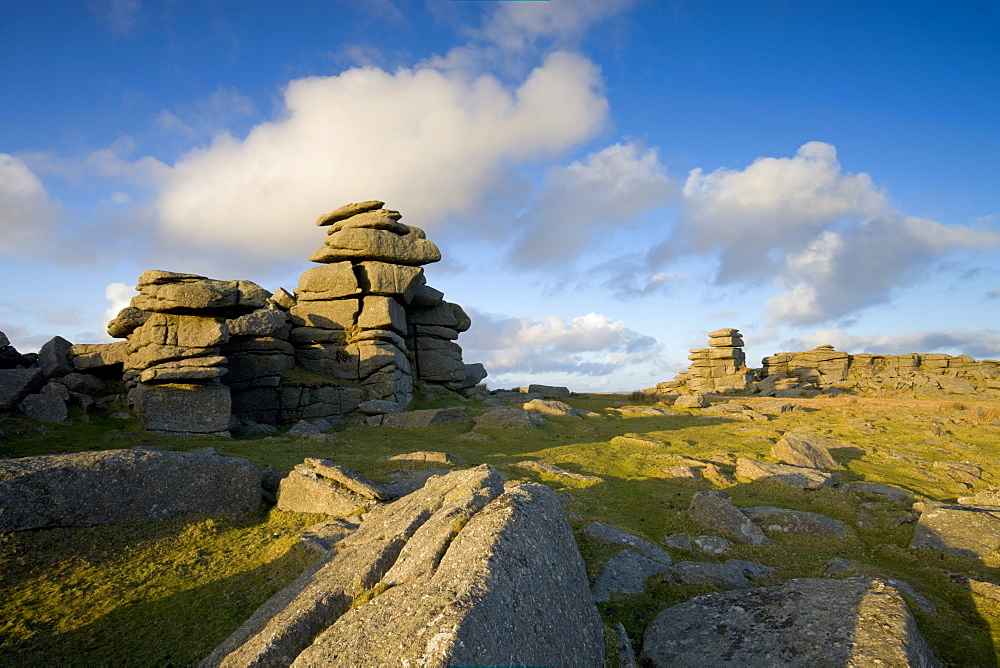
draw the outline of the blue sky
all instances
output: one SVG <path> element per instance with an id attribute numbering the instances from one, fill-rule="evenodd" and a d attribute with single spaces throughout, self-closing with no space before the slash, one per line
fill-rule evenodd
<path id="1" fill-rule="evenodd" d="M 440 246 L 445 259 L 425 269 L 429 282 L 471 312 L 474 327 L 460 338 L 467 361 L 486 363 L 492 388 L 544 381 L 584 390 L 630 390 L 672 378 L 710 330 L 730 325 L 743 331 L 752 363 L 769 354 L 829 343 L 849 352 L 941 352 L 1000 358 L 1000 6 L 997 2 L 558 0 L 543 1 L 341 0 L 281 2 L 102 0 L 43 3 L 0 0 L 0 285 L 0 328 L 22 352 L 35 349 L 56 333 L 78 343 L 108 340 L 102 329 L 145 269 L 156 268 L 293 288 L 323 236 L 314 217 L 351 200 L 383 199 Z"/>

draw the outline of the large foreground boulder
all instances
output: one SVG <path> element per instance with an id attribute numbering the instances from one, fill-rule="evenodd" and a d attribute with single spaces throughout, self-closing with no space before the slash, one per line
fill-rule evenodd
<path id="1" fill-rule="evenodd" d="M 554 492 L 540 485 L 526 484 L 504 490 L 502 477 L 487 465 L 430 479 L 424 488 L 393 503 L 373 509 L 355 532 L 335 546 L 329 557 L 276 595 L 202 662 L 202 666 L 290 665 L 421 665 L 602 665 L 604 652 L 601 621 L 589 594 L 585 570 L 571 531 Z"/>
<path id="2" fill-rule="evenodd" d="M 666 609 L 658 614 L 646 629 L 642 654 L 654 666 L 903 666 L 926 667 L 939 665 L 920 632 L 898 589 L 886 581 L 872 578 L 852 578 L 843 580 L 796 579 L 774 587 L 747 589 L 705 595 Z"/>
<path id="3" fill-rule="evenodd" d="M 38 456 L 0 460 L 0 533 L 40 528 L 151 521 L 197 513 L 243 513 L 257 508 L 261 499 L 259 472 L 246 460 L 205 452 L 172 452 L 144 449 L 135 449 Z"/>

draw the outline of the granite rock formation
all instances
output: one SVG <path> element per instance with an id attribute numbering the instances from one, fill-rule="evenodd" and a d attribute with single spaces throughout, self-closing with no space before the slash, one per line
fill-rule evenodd
<path id="1" fill-rule="evenodd" d="M 422 266 L 440 260 L 440 252 L 419 228 L 400 222 L 401 214 L 374 200 L 345 205 L 316 220 L 327 232 L 325 244 L 309 258 L 319 265 L 303 272 L 293 293 L 279 287 L 273 294 L 247 280 L 217 280 L 194 274 L 152 270 L 142 273 L 136 288 L 139 293 L 108 325 L 109 336 L 125 340 L 110 344 L 77 344 L 55 336 L 37 354 L 21 355 L 0 332 L 0 410 L 18 409 L 37 420 L 62 421 L 67 413 L 65 401 L 75 401 L 88 410 L 101 392 L 122 390 L 146 429 L 167 434 L 226 436 L 233 429 L 320 419 L 336 422 L 346 416 L 379 416 L 404 410 L 418 386 L 430 392 L 470 392 L 488 374 L 481 364 L 465 364 L 457 338 L 472 325 L 461 306 L 444 300 L 444 294 L 427 285 Z"/>
<path id="2" fill-rule="evenodd" d="M 953 356 L 937 353 L 915 353 L 903 355 L 851 354 L 835 350 L 832 345 L 822 345 L 808 351 L 777 353 L 763 359 L 761 368 L 747 368 L 742 348 L 744 341 L 736 328 L 725 328 L 709 333 L 709 348 L 690 350 L 691 365 L 670 381 L 663 382 L 645 390 L 649 395 L 728 393 L 739 390 L 774 397 L 809 397 L 824 393 L 848 392 L 857 394 L 876 393 L 880 395 L 939 396 L 977 396 L 1000 397 L 1000 360 L 978 360 L 966 355 Z"/>

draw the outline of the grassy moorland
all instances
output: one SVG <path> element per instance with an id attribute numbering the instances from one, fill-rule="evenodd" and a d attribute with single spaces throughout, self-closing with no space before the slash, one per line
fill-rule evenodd
<path id="1" fill-rule="evenodd" d="M 970 493 L 970 486 L 948 476 L 934 461 L 964 461 L 982 466 L 984 479 L 973 488 L 1000 483 L 1000 407 L 997 403 L 840 397 L 789 400 L 799 408 L 753 423 L 699 414 L 699 410 L 671 409 L 669 415 L 649 417 L 612 410 L 627 403 L 627 396 L 581 394 L 566 403 L 603 414 L 603 418 L 551 418 L 536 430 L 481 431 L 485 438 L 468 438 L 471 424 L 445 424 L 412 431 L 342 427 L 330 443 L 284 435 L 209 441 L 161 437 L 145 433 L 134 422 L 103 417 L 44 428 L 17 417 L 1 422 L 0 457 L 150 445 L 173 450 L 191 450 L 210 445 L 262 467 L 272 463 L 285 473 L 306 457 L 326 457 L 382 483 L 394 471 L 423 466 L 415 463 L 381 461 L 384 456 L 423 449 L 452 453 L 461 467 L 490 463 L 511 479 L 539 481 L 564 494 L 566 510 L 578 534 L 592 520 L 612 524 L 658 544 L 666 534 L 704 534 L 684 513 L 696 489 L 725 488 L 738 506 L 773 505 L 822 513 L 847 523 L 847 539 L 776 534 L 770 546 L 736 545 L 731 553 L 715 557 L 698 552 L 668 548 L 675 560 L 722 561 L 728 558 L 749 559 L 775 568 L 774 580 L 818 576 L 831 557 L 846 557 L 853 566 L 838 576 L 871 575 L 904 579 L 936 607 L 936 613 L 911 605 L 923 634 L 944 664 L 996 666 L 1000 644 L 1000 604 L 964 590 L 948 577 L 951 572 L 1000 583 L 1000 560 L 976 561 L 908 547 L 914 524 L 897 522 L 909 507 L 837 489 L 801 490 L 771 484 L 731 482 L 736 456 L 766 459 L 773 443 L 786 431 L 803 430 L 831 437 L 850 447 L 833 452 L 844 468 L 839 480 L 890 483 L 927 499 L 950 501 Z M 43 530 L 0 535 L 0 665 L 184 665 L 197 662 L 277 590 L 294 578 L 316 555 L 296 541 L 298 534 L 321 517 L 266 509 L 240 517 L 199 517 L 146 524 Z M 621 620 L 638 648 L 645 625 L 662 608 L 712 590 L 709 585 L 676 585 L 653 580 L 644 594 L 617 597 L 599 607 L 608 626 Z M 671 477 L 665 470 L 688 459 L 714 462 L 724 477 L 694 482 Z M 600 477 L 602 482 L 584 482 L 527 471 L 514 465 L 528 459 L 551 463 L 566 470 Z M 616 549 L 582 540 L 578 541 L 592 581 Z M 612 438 L 628 434 L 659 441 L 664 445 L 617 444 Z M 413 406 L 419 408 L 448 405 L 441 400 Z M 486 408 L 469 402 L 470 415 Z M 764 400 L 734 397 L 750 405 Z"/>

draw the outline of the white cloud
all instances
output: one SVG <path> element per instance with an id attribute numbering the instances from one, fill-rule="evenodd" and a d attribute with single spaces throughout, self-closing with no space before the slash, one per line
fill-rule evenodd
<path id="1" fill-rule="evenodd" d="M 573 45 L 594 24 L 632 6 L 635 0 L 550 0 L 546 2 L 511 2 L 495 3 L 496 9 L 481 30 L 473 31 L 474 35 L 489 41 L 508 51 L 517 51 L 536 46 L 542 41 L 551 41 L 558 45 Z"/>
<path id="2" fill-rule="evenodd" d="M 1000 357 L 1000 329 L 986 329 L 973 331 L 953 330 L 926 331 L 889 335 L 852 335 L 840 329 L 824 329 L 796 338 L 783 341 L 781 345 L 784 351 L 805 351 L 820 345 L 833 345 L 835 349 L 850 353 L 897 354 L 924 353 L 943 351 L 953 351 L 958 354 L 965 354 L 979 359 Z"/>
<path id="3" fill-rule="evenodd" d="M 461 338 L 460 342 L 468 358 L 483 362 L 491 374 L 534 374 L 555 372 L 591 376 L 598 376 L 620 373 L 624 367 L 633 364 L 647 363 L 656 358 L 657 341 L 634 331 L 602 314 L 592 313 L 575 318 L 569 323 L 554 314 L 542 322 L 525 317 L 511 317 L 468 310 L 475 326 Z"/>
<path id="4" fill-rule="evenodd" d="M 665 205 L 673 193 L 674 185 L 667 176 L 654 149 L 643 150 L 634 143 L 619 144 L 605 148 L 569 165 L 550 168 L 535 200 L 528 211 L 518 222 L 522 236 L 512 251 L 512 262 L 524 266 L 534 266 L 563 263 L 579 254 L 596 236 L 608 234 L 615 228 L 632 222 L 649 211 Z"/>
<path id="5" fill-rule="evenodd" d="M 834 146 L 820 142 L 810 142 L 801 146 L 793 158 L 759 158 L 742 171 L 722 169 L 706 174 L 700 169 L 692 170 L 683 188 L 683 203 L 677 238 L 696 254 L 718 250 L 721 255 L 720 279 L 724 281 L 769 275 L 774 269 L 774 254 L 800 248 L 821 231 L 845 219 L 871 216 L 887 207 L 885 196 L 875 188 L 868 174 L 843 174 Z"/>
<path id="6" fill-rule="evenodd" d="M 605 123 L 608 103 L 598 92 L 599 72 L 589 60 L 565 52 L 551 54 L 514 89 L 487 75 L 472 78 L 433 69 L 400 69 L 393 74 L 374 68 L 353 68 L 336 76 L 296 79 L 286 87 L 283 117 L 254 127 L 244 140 L 220 134 L 209 147 L 187 153 L 174 166 L 157 203 L 163 236 L 176 244 L 206 248 L 223 246 L 269 260 L 304 257 L 323 240 L 310 223 L 317 215 L 349 201 L 377 197 L 403 212 L 407 222 L 431 229 L 453 213 L 470 214 L 510 165 L 549 158 L 593 136 Z"/>
<path id="7" fill-rule="evenodd" d="M 984 227 L 949 225 L 901 214 L 892 208 L 886 195 L 875 186 L 868 175 L 843 172 L 834 147 L 821 141 L 804 144 L 792 158 L 759 158 L 743 170 L 720 169 L 707 174 L 693 169 L 683 187 L 681 214 L 675 234 L 649 256 L 653 267 L 683 254 L 716 254 L 719 259 L 716 283 L 758 283 L 769 280 L 783 290 L 767 302 L 767 311 L 773 323 L 815 324 L 839 318 L 890 299 L 894 290 L 921 277 L 933 262 L 956 250 L 980 251 L 1000 247 L 1000 233 Z"/>
<path id="8" fill-rule="evenodd" d="M 115 282 L 107 285 L 104 292 L 105 298 L 110 302 L 110 306 L 103 312 L 101 324 L 102 328 L 115 318 L 121 310 L 129 305 L 132 299 L 137 293 L 134 288 L 124 283 Z"/>
<path id="9" fill-rule="evenodd" d="M 189 105 L 183 105 L 172 111 L 164 110 L 155 119 L 156 125 L 165 132 L 179 135 L 189 141 L 198 138 L 209 138 L 230 128 L 234 122 L 247 117 L 255 112 L 255 105 L 251 99 L 243 95 L 234 87 L 219 87 L 207 97 Z"/>
<path id="10" fill-rule="evenodd" d="M 801 251 L 787 253 L 777 282 L 786 290 L 767 302 L 768 313 L 775 322 L 813 324 L 840 317 L 868 306 L 888 301 L 894 289 L 919 279 L 931 266 L 934 260 L 953 250 L 983 250 L 1000 246 L 1000 234 L 989 230 L 957 226 L 946 226 L 936 222 L 887 212 L 881 216 L 863 221 L 840 232 L 824 230 Z"/>
<path id="11" fill-rule="evenodd" d="M 59 207 L 50 198 L 40 180 L 24 161 L 11 155 L 0 153 L 0 253 L 25 252 L 40 256 L 55 229 L 59 212 Z"/>

